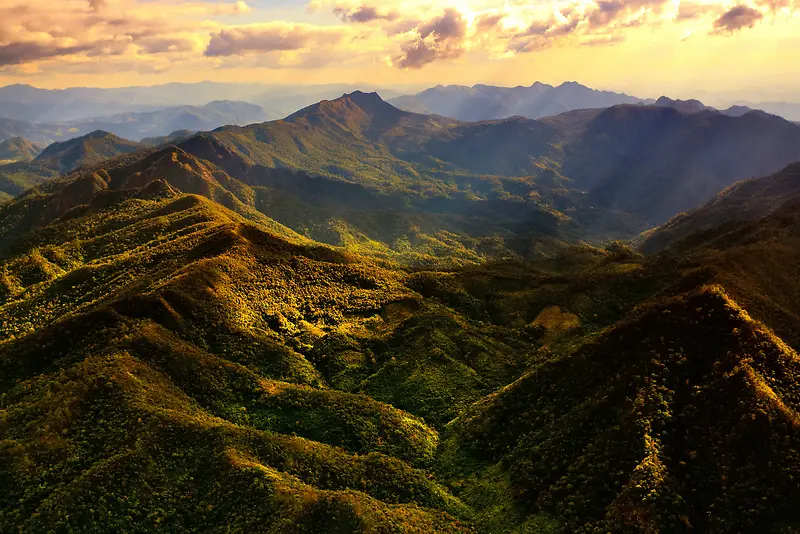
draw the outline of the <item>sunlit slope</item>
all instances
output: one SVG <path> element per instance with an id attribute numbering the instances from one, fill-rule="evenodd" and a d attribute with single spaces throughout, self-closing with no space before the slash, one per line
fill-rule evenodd
<path id="1" fill-rule="evenodd" d="M 226 527 L 318 530 L 320 524 L 343 521 L 356 531 L 372 531 L 385 523 L 428 531 L 455 531 L 466 508 L 418 468 L 431 464 L 438 433 L 416 417 L 360 394 L 329 390 L 325 379 L 302 353 L 327 329 L 363 328 L 366 315 L 380 321 L 380 309 L 389 302 L 412 296 L 392 275 L 326 248 L 296 246 L 254 227 L 236 214 L 199 197 L 182 195 L 160 181 L 101 207 L 89 205 L 5 248 L 2 309 L 4 342 L 0 346 L 2 409 L 0 461 L 11 482 L 2 486 L 4 528 L 48 529 L 91 524 L 95 530 L 164 528 L 213 530 Z"/>

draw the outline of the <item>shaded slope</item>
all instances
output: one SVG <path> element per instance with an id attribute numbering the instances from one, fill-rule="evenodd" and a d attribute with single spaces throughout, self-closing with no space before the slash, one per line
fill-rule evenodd
<path id="1" fill-rule="evenodd" d="M 797 200 L 800 195 L 800 164 L 795 163 L 775 174 L 767 177 L 741 181 L 722 191 L 710 202 L 687 213 L 682 213 L 658 228 L 642 236 L 639 246 L 643 252 L 652 253 L 663 249 L 688 237 L 692 234 L 712 230 L 726 223 L 753 221 L 777 211 L 786 204 Z"/>
<path id="2" fill-rule="evenodd" d="M 578 187 L 586 188 L 592 201 L 601 206 L 637 215 L 652 226 L 713 197 L 716 193 L 739 180 L 774 173 L 800 157 L 800 127 L 780 118 L 760 113 L 749 113 L 740 117 L 731 117 L 715 112 L 684 114 L 670 108 L 637 106 L 618 106 L 607 110 L 590 120 L 579 137 L 567 147 L 561 172 L 574 180 Z"/>
<path id="3" fill-rule="evenodd" d="M 797 508 L 800 428 L 800 392 L 796 386 L 800 365 L 797 355 L 714 288 L 642 310 L 567 358 L 543 365 L 478 405 L 452 425 L 448 445 L 508 469 L 514 493 L 532 509 L 549 512 L 567 519 L 570 531 L 591 532 L 597 529 L 632 532 L 682 531 L 686 529 L 735 533 L 743 528 L 771 532 L 798 526 Z"/>

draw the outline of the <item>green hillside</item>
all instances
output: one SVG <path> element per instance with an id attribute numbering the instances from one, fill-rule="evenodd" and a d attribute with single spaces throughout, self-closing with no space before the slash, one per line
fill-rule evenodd
<path id="1" fill-rule="evenodd" d="M 0 166 L 0 201 L 4 195 L 8 200 L 31 188 L 57 177 L 62 173 L 69 173 L 83 166 L 98 165 L 115 156 L 133 153 L 143 148 L 138 144 L 128 141 L 107 133 L 98 131 L 81 137 L 62 142 L 54 143 L 41 151 L 37 151 L 38 155 L 30 161 L 20 161 Z"/>
<path id="2" fill-rule="evenodd" d="M 736 532 L 743 524 L 778 533 L 799 526 L 793 499 L 800 469 L 796 354 L 731 299 L 737 299 L 764 321 L 779 317 L 760 310 L 757 292 L 706 287 L 736 272 L 718 256 L 744 253 L 747 237 L 721 250 L 710 241 L 689 255 L 643 258 L 624 246 L 564 246 L 544 260 L 484 263 L 451 271 L 410 269 L 312 242 L 247 206 L 247 192 L 221 180 L 220 171 L 176 149 L 118 159 L 106 169 L 56 181 L 0 209 L 2 276 L 0 287 L 0 463 L 10 482 L 0 488 L 0 530 L 230 531 L 326 532 L 336 525 L 348 532 L 487 532 L 700 531 Z M 788 214 L 752 229 L 790 247 L 797 226 Z M 769 268 L 767 260 L 748 264 L 755 270 Z M 772 279 L 793 288 L 790 278 Z"/>
<path id="3" fill-rule="evenodd" d="M 636 138 L 665 128 L 677 137 L 649 137 L 654 147 L 681 139 L 685 120 L 661 111 L 579 112 L 540 122 L 517 119 L 472 124 L 400 112 L 373 95 L 358 94 L 310 107 L 282 121 L 195 135 L 177 145 L 143 148 L 104 134 L 48 148 L 33 165 L 55 160 L 51 174 L 0 207 L 0 532 L 201 532 L 514 533 L 795 532 L 799 530 L 800 460 L 800 294 L 800 205 L 795 197 L 796 168 L 734 186 L 707 205 L 646 236 L 647 256 L 614 237 L 634 236 L 641 221 L 633 213 L 597 206 L 580 159 L 615 138 L 616 159 L 596 156 L 597 178 L 641 148 Z M 655 164 L 661 147 L 642 159 Z"/>
<path id="4" fill-rule="evenodd" d="M 771 174 L 800 158 L 800 127 L 776 116 L 755 112 L 733 117 L 714 111 L 685 114 L 669 107 L 622 105 L 600 110 L 579 110 L 540 120 L 519 118 L 469 123 L 441 117 L 402 111 L 385 102 L 375 93 L 356 92 L 331 101 L 321 101 L 282 120 L 241 127 L 224 127 L 181 144 L 185 151 L 219 165 L 236 179 L 247 173 L 256 178 L 274 169 L 294 169 L 387 192 L 434 198 L 464 195 L 474 198 L 517 197 L 515 188 L 492 185 L 503 179 L 543 184 L 555 176 L 566 179 L 568 189 L 586 194 L 583 204 L 608 213 L 624 212 L 632 225 L 643 231 L 712 198 L 718 191 L 742 179 Z"/>
<path id="5" fill-rule="evenodd" d="M 42 150 L 39 146 L 21 137 L 13 137 L 0 142 L 0 162 L 29 161 L 35 158 Z"/>
<path id="6" fill-rule="evenodd" d="M 135 152 L 141 148 L 139 144 L 99 130 L 86 135 L 66 141 L 53 143 L 43 150 L 34 161 L 42 165 L 47 166 L 63 173 L 71 171 L 82 165 L 99 163 L 104 160 L 120 154 Z"/>

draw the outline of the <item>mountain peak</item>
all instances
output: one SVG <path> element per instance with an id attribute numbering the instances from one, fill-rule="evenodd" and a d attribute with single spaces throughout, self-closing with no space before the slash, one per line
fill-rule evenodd
<path id="1" fill-rule="evenodd" d="M 565 81 L 560 85 L 556 88 L 563 89 L 569 88 L 578 89 L 589 89 L 589 88 L 577 82 L 573 81 Z"/>
<path id="2" fill-rule="evenodd" d="M 344 93 L 340 99 L 348 99 L 366 111 L 372 108 L 373 109 L 377 107 L 393 107 L 382 99 L 377 92 L 371 92 L 367 93 L 358 90 L 348 94 Z"/>
<path id="3" fill-rule="evenodd" d="M 669 107 L 677 110 L 683 113 L 695 113 L 708 110 L 713 110 L 713 108 L 708 107 L 698 100 L 694 99 L 686 100 L 672 99 L 665 96 L 661 96 L 656 100 L 655 105 L 661 107 Z"/>
<path id="4" fill-rule="evenodd" d="M 349 121 L 359 115 L 378 119 L 395 118 L 404 113 L 385 101 L 375 92 L 368 93 L 360 91 L 355 91 L 344 95 L 334 100 L 325 100 L 296 112 L 285 119 L 290 122 L 300 119 L 312 120 L 316 122 L 323 118 Z"/>

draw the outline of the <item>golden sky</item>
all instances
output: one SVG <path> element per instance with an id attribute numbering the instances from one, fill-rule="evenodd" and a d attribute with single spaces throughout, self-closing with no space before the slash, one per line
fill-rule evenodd
<path id="1" fill-rule="evenodd" d="M 418 0 L 244 0 L 232 1 L 174 0 L 0 0 L 0 84 L 27 83 L 41 87 L 149 85 L 174 81 L 190 82 L 203 80 L 278 83 L 367 82 L 377 84 L 465 84 L 528 85 L 537 80 L 553 84 L 572 79 L 593 87 L 623 91 L 646 97 L 699 97 L 800 100 L 800 0 L 695 1 L 667 0 L 567 0 L 563 1 L 509 0 L 454 0 L 442 3 Z"/>

